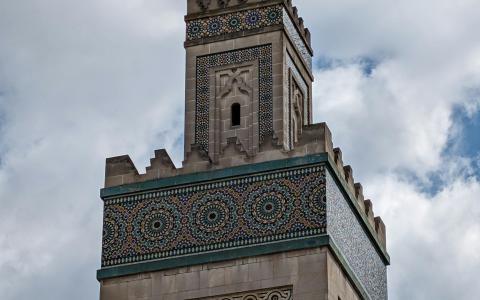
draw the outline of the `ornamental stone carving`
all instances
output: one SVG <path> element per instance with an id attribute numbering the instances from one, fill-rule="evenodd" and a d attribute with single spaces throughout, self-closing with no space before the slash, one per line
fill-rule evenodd
<path id="1" fill-rule="evenodd" d="M 286 287 L 284 288 L 278 288 L 266 290 L 248 292 L 230 295 L 215 296 L 203 299 L 207 300 L 292 300 L 292 287 Z"/>
<path id="2" fill-rule="evenodd" d="M 227 7 L 230 1 L 231 0 L 218 0 L 218 5 L 220 8 L 224 8 Z"/>
<path id="3" fill-rule="evenodd" d="M 208 9 L 210 5 L 211 1 L 212 0 L 197 0 L 197 3 L 201 10 L 204 11 Z"/>

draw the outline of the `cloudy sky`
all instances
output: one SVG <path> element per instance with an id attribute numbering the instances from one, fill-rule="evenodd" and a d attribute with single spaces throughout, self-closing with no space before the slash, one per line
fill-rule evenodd
<path id="1" fill-rule="evenodd" d="M 179 165 L 182 157 L 184 93 L 184 25 L 185 1 L 151 0 L 0 0 L 0 296 L 4 300 L 43 299 L 97 299 L 100 290 L 94 275 L 100 263 L 102 203 L 98 196 L 103 181 L 105 157 L 129 153 L 143 172 L 154 149 L 166 148 Z M 354 166 L 354 178 L 363 183 L 366 196 L 373 199 L 375 213 L 382 216 L 387 226 L 389 252 L 393 261 L 389 271 L 389 299 L 471 299 L 480 294 L 480 107 L 480 3 L 476 0 L 294 0 L 311 31 L 315 52 L 314 121 L 327 121 L 334 135 L 335 145 L 342 148 L 345 162 Z"/>

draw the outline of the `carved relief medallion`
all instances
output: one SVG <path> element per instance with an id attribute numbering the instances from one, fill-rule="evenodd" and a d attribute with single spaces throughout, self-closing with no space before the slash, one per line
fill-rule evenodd
<path id="1" fill-rule="evenodd" d="M 220 8 L 224 8 L 227 7 L 230 1 L 231 0 L 218 0 L 218 5 Z"/>
<path id="2" fill-rule="evenodd" d="M 201 10 L 205 11 L 206 10 L 209 8 L 211 1 L 212 0 L 197 0 L 197 3 Z"/>
<path id="3" fill-rule="evenodd" d="M 254 291 L 235 294 L 229 295 L 215 296 L 202 299 L 204 300 L 292 300 L 292 287 L 284 287 L 282 288 L 277 288 L 266 290 Z"/>

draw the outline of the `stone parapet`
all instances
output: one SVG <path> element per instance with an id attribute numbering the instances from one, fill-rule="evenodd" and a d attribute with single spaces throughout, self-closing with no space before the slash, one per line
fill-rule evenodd
<path id="1" fill-rule="evenodd" d="M 294 149 L 290 151 L 284 151 L 275 138 L 265 140 L 257 154 L 253 156 L 248 155 L 241 145 L 238 139 L 230 139 L 227 145 L 222 151 L 219 161 L 215 163 L 211 160 L 207 152 L 200 146 L 195 144 L 190 147 L 191 151 L 187 152 L 185 161 L 182 168 L 176 168 L 165 149 L 155 151 L 155 157 L 150 160 L 150 166 L 146 167 L 146 174 L 139 174 L 135 166 L 128 155 L 117 157 L 107 159 L 105 187 L 111 187 L 126 184 L 170 177 L 199 172 L 223 169 L 243 165 L 290 158 L 322 153 L 328 153 L 331 158 L 334 158 L 333 146 L 331 132 L 326 123 L 320 123 L 309 125 L 304 127 L 301 139 Z"/>

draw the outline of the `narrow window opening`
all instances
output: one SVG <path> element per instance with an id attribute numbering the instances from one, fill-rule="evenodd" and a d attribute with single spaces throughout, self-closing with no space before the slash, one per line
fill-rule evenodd
<path id="1" fill-rule="evenodd" d="M 241 120 L 241 108 L 239 103 L 233 103 L 231 107 L 231 123 L 232 127 L 235 126 L 240 126 Z"/>

